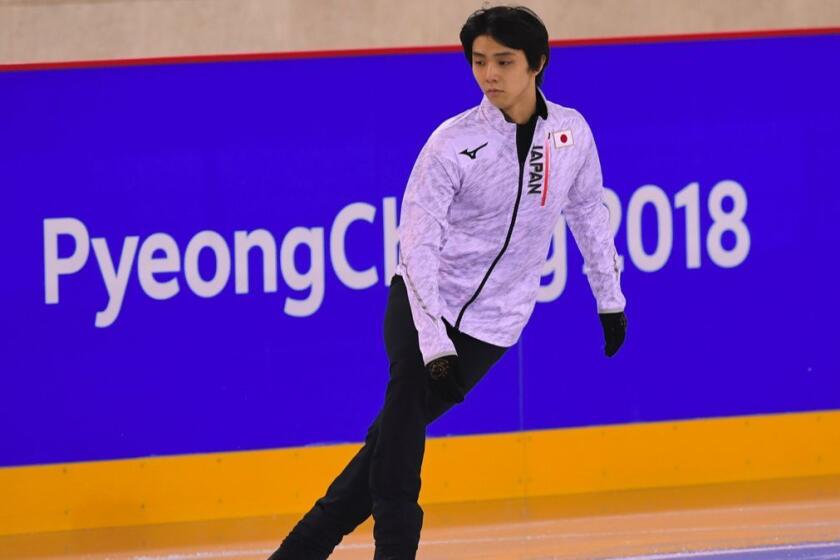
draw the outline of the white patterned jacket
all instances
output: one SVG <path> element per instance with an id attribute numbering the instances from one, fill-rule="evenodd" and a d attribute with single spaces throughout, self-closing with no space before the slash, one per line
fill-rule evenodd
<path id="1" fill-rule="evenodd" d="M 441 356 L 457 354 L 442 319 L 468 335 L 497 346 L 515 345 L 533 310 L 553 232 L 562 212 L 584 258 L 586 274 L 600 313 L 624 311 L 625 299 L 620 288 L 619 267 L 605 204 L 600 163 L 591 130 L 582 115 L 575 110 L 547 101 L 538 88 L 548 118 L 537 117 L 533 140 L 524 166 L 520 167 L 517 153 L 516 126 L 484 96 L 481 104 L 445 121 L 433 132 L 420 153 L 410 175 L 402 203 L 399 231 L 400 261 L 395 272 L 404 279 L 425 365 Z"/>

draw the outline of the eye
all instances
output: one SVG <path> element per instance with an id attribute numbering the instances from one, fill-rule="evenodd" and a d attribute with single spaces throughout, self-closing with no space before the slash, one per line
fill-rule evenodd
<path id="1" fill-rule="evenodd" d="M 484 62 L 480 60 L 476 59 L 473 63 L 478 66 L 483 66 L 484 64 Z"/>
<path id="2" fill-rule="evenodd" d="M 501 61 L 498 63 L 502 66 L 506 66 L 512 64 L 512 61 Z"/>

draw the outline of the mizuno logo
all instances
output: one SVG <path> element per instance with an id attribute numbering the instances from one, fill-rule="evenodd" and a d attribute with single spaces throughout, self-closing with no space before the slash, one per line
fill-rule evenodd
<path id="1" fill-rule="evenodd" d="M 471 159 L 474 160 L 476 159 L 476 155 L 479 150 L 488 145 L 487 141 L 485 143 L 478 147 L 472 150 L 471 150 L 466 149 L 459 153 L 467 156 Z"/>

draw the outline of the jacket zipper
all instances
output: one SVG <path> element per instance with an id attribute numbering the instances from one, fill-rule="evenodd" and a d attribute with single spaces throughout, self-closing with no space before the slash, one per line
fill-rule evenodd
<path id="1" fill-rule="evenodd" d="M 509 244 L 515 224 L 523 188 L 523 184 L 524 166 L 528 159 L 527 154 L 525 160 L 519 164 L 519 187 L 511 221 L 503 247 L 489 268 L 476 291 L 461 309 L 454 327 L 459 330 L 462 319 L 467 308 L 476 300 L 493 270 L 504 254 Z M 531 146 L 529 146 L 528 154 L 530 154 Z"/>

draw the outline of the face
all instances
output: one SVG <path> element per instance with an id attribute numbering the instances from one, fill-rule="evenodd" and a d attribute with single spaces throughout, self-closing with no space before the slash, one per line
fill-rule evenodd
<path id="1" fill-rule="evenodd" d="M 539 70 L 534 71 L 529 68 L 524 51 L 510 48 L 498 42 L 489 35 L 480 35 L 473 41 L 472 60 L 472 69 L 476 80 L 482 90 L 494 106 L 503 110 L 513 106 L 529 92 L 533 91 L 535 80 Z"/>

